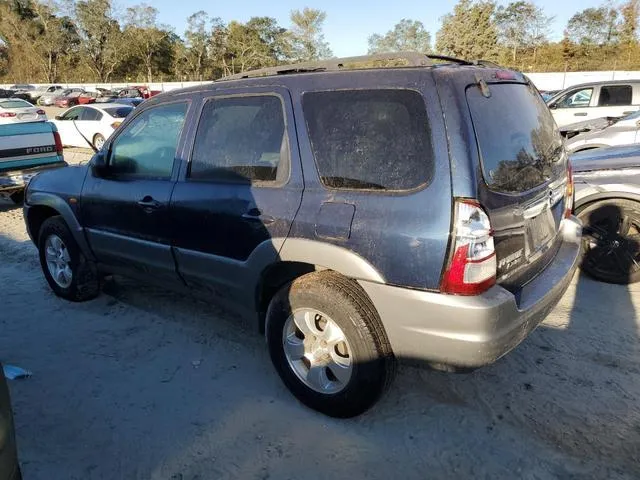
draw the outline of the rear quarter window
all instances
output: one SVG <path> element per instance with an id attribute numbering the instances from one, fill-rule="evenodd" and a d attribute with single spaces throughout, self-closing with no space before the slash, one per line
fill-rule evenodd
<path id="1" fill-rule="evenodd" d="M 314 155 L 321 181 L 327 188 L 338 189 L 396 191 L 412 190 L 430 182 L 434 169 L 430 133 L 424 99 L 420 93 L 412 90 L 349 90 L 310 92 L 303 95 L 303 110 Z"/>

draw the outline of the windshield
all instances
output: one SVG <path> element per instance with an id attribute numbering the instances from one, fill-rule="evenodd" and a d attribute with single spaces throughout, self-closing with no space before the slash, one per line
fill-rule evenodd
<path id="1" fill-rule="evenodd" d="M 508 193 L 523 192 L 534 188 L 546 182 L 557 174 L 556 170 L 563 167 L 559 161 L 563 156 L 563 142 L 549 109 L 537 93 L 531 87 L 521 84 L 490 84 L 491 97 L 487 98 L 481 92 L 479 88 L 471 87 L 467 90 L 467 98 L 471 111 L 481 157 L 482 168 L 485 181 L 492 190 Z"/>

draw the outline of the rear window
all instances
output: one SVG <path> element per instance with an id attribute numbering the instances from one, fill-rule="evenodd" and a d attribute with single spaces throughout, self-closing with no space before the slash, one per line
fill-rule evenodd
<path id="1" fill-rule="evenodd" d="M 621 85 L 617 86 L 603 86 L 600 91 L 599 106 L 627 106 L 632 104 L 632 87 L 629 85 Z"/>
<path id="2" fill-rule="evenodd" d="M 6 109 L 23 108 L 27 107 L 31 107 L 32 105 L 25 101 L 17 100 L 10 100 L 8 101 L 1 101 L 0 103 L 0 107 Z"/>
<path id="3" fill-rule="evenodd" d="M 552 116 L 546 105 L 532 87 L 521 84 L 494 84 L 490 86 L 491 96 L 487 99 L 478 87 L 470 87 L 467 91 L 467 97 L 477 138 L 481 159 L 483 175 L 486 183 L 492 190 L 507 193 L 515 193 L 530 190 L 557 176 L 564 167 L 562 163 L 563 143 Z"/>
<path id="4" fill-rule="evenodd" d="M 306 93 L 303 98 L 303 107 L 313 151 L 321 180 L 326 187 L 337 189 L 386 190 L 393 191 L 413 189 L 430 182 L 433 172 L 433 158 L 431 150 L 430 135 L 425 104 L 421 93 L 409 90 L 343 90 Z"/>
<path id="5" fill-rule="evenodd" d="M 103 108 L 104 111 L 111 116 L 111 117 L 120 119 L 125 118 L 133 111 L 133 107 L 119 107 L 117 108 Z"/>

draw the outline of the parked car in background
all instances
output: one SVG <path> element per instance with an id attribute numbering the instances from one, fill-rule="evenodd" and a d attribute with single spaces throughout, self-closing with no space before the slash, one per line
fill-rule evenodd
<path id="1" fill-rule="evenodd" d="M 549 100 L 555 96 L 559 93 L 560 93 L 560 90 L 552 90 L 550 91 L 540 91 L 542 97 L 545 102 Z"/>
<path id="2" fill-rule="evenodd" d="M 142 104 L 145 100 L 140 97 L 135 98 L 125 97 L 114 97 L 116 98 L 111 98 L 101 103 L 115 103 L 123 105 L 127 105 L 131 106 L 135 108 Z"/>
<path id="3" fill-rule="evenodd" d="M 56 125 L 63 145 L 88 148 L 91 143 L 97 150 L 101 149 L 105 142 L 120 125 L 125 118 L 133 111 L 133 107 L 126 105 L 112 104 L 96 105 L 87 106 L 77 106 L 56 117 L 52 122 Z"/>
<path id="4" fill-rule="evenodd" d="M 555 96 L 547 102 L 559 127 L 574 123 L 583 120 L 589 120 L 606 117 L 622 117 L 630 114 L 640 109 L 640 80 L 627 80 L 623 81 L 597 82 L 581 84 L 568 88 Z"/>
<path id="5" fill-rule="evenodd" d="M 8 385 L 3 373 L 2 365 L 0 363 L 0 480 L 22 480 L 22 477 L 18 460 L 14 423 L 10 395 Z"/>
<path id="6" fill-rule="evenodd" d="M 640 144 L 622 147 L 604 148 L 579 153 L 572 156 L 571 161 L 573 167 L 575 187 L 575 213 L 583 222 L 584 257 L 582 263 L 582 270 L 595 279 L 609 283 L 626 284 L 640 281 Z"/>
<path id="7" fill-rule="evenodd" d="M 96 103 L 96 101 L 98 94 L 95 92 L 85 92 L 81 94 L 80 94 L 78 98 L 78 104 L 80 105 L 84 105 Z"/>
<path id="8" fill-rule="evenodd" d="M 67 97 L 73 94 L 77 93 L 79 94 L 84 93 L 84 89 L 75 87 L 77 88 L 70 88 L 55 92 L 45 94 L 40 97 L 37 103 L 42 106 L 50 106 L 55 105 L 55 102 L 58 98 Z"/>
<path id="9" fill-rule="evenodd" d="M 52 94 L 61 92 L 65 89 L 59 85 L 43 85 L 45 86 L 40 86 L 35 89 L 26 93 L 29 95 L 31 103 L 37 103 L 40 97 L 46 94 Z"/>
<path id="10" fill-rule="evenodd" d="M 66 166 L 63 157 L 62 145 L 55 126 L 49 122 L 32 122 L 4 125 L 0 126 L 0 194 L 9 197 L 16 203 L 21 203 L 25 186 L 35 175 L 45 170 L 58 168 Z"/>
<path id="11" fill-rule="evenodd" d="M 80 104 L 80 97 L 85 94 L 84 89 L 80 91 L 73 91 L 63 96 L 57 97 L 54 102 L 55 106 L 62 108 L 69 108 Z"/>
<path id="12" fill-rule="evenodd" d="M 118 94 L 119 97 L 136 98 L 141 97 L 139 98 L 148 99 L 163 92 L 156 90 L 152 90 L 146 86 L 130 86 L 120 91 Z"/>
<path id="13" fill-rule="evenodd" d="M 13 96 L 14 92 L 13 90 L 1 89 L 0 90 L 0 98 L 10 98 Z"/>
<path id="14" fill-rule="evenodd" d="M 590 130 L 579 134 L 567 140 L 566 147 L 569 153 L 574 153 L 599 148 L 619 146 L 640 143 L 640 110 L 625 117 L 618 119 L 608 118 L 602 119 L 599 124 L 595 122 L 590 125 Z"/>
<path id="15" fill-rule="evenodd" d="M 17 84 L 10 86 L 9 89 L 14 91 L 17 92 L 28 92 L 36 89 L 37 88 L 33 85 L 29 84 Z"/>
<path id="16" fill-rule="evenodd" d="M 391 383 L 396 358 L 450 370 L 475 368 L 492 363 L 518 345 L 542 321 L 566 291 L 579 264 L 581 227 L 571 214 L 573 192 L 564 145 L 550 113 L 534 86 L 519 73 L 472 62 L 413 54 L 388 54 L 266 69 L 151 98 L 137 108 L 87 165 L 36 177 L 27 189 L 24 216 L 30 237 L 38 247 L 44 276 L 57 296 L 80 302 L 99 295 L 101 275 L 115 272 L 201 294 L 251 313 L 260 331 L 265 331 L 272 362 L 286 385 L 304 404 L 337 418 L 358 415 L 372 406 Z M 413 67 L 351 70 L 342 65 L 392 60 L 404 57 Z M 81 210 L 68 204 L 71 197 L 81 205 Z"/>
<path id="17" fill-rule="evenodd" d="M 34 106 L 25 100 L 13 98 L 7 99 L 0 99 L 0 125 L 15 123 L 46 121 L 47 119 L 46 111 Z"/>

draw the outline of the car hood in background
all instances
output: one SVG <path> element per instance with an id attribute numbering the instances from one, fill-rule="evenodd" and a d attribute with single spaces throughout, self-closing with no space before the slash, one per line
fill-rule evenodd
<path id="1" fill-rule="evenodd" d="M 620 147 L 602 148 L 596 149 L 574 154 L 570 158 L 572 167 L 574 172 L 580 172 L 607 169 L 618 169 L 636 167 L 640 167 L 640 145 L 629 145 Z"/>

